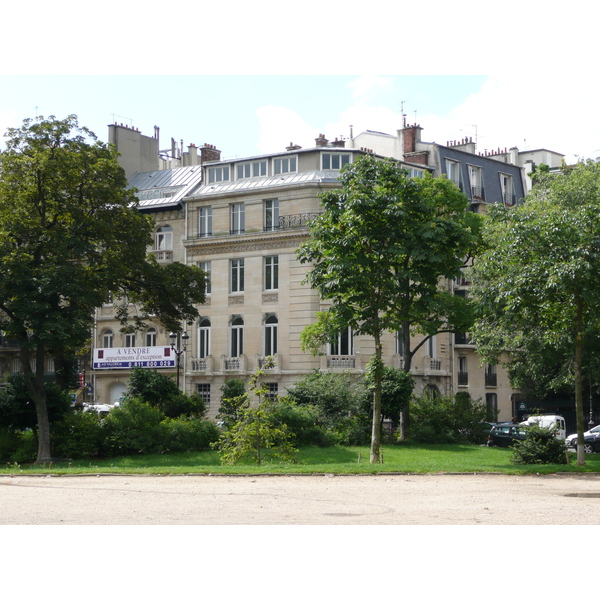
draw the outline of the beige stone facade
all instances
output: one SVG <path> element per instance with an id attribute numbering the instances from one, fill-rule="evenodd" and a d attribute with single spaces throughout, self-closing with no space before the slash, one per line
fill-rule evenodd
<path id="1" fill-rule="evenodd" d="M 362 149 L 344 148 L 343 143 L 329 143 L 320 136 L 311 150 L 292 147 L 285 152 L 243 159 L 202 163 L 202 184 L 193 186 L 175 203 L 141 205 L 156 219 L 156 243 L 152 250 L 162 262 L 172 260 L 198 265 L 210 274 L 210 288 L 197 322 L 183 325 L 189 338 L 185 352 L 181 356 L 181 386 L 188 392 L 200 392 L 209 402 L 209 417 L 216 416 L 223 384 L 229 379 L 248 380 L 267 355 L 275 355 L 276 366 L 267 372 L 265 379 L 272 391 L 281 394 L 297 379 L 316 369 L 350 371 L 362 376 L 374 350 L 372 338 L 343 334 L 336 346 L 323 348 L 324 355 L 315 357 L 300 349 L 300 333 L 323 307 L 317 293 L 302 283 L 309 267 L 298 262 L 295 254 L 301 242 L 307 238 L 309 218 L 320 212 L 319 194 L 338 185 L 339 167 L 366 152 Z M 511 418 L 513 394 L 505 374 L 498 366 L 495 374 L 480 364 L 475 348 L 467 343 L 456 343 L 454 334 L 443 333 L 424 344 L 413 361 L 412 373 L 417 383 L 416 391 L 431 388 L 445 394 L 464 390 L 498 408 L 500 420 Z M 169 332 L 156 323 L 133 338 L 120 333 L 110 305 L 98 310 L 94 335 L 94 349 L 103 349 L 109 342 L 115 347 L 169 346 Z M 94 402 L 113 403 L 125 392 L 129 369 L 93 369 Z M 383 339 L 385 364 L 401 368 L 403 358 L 398 353 L 395 333 L 388 333 Z M 164 373 L 175 375 L 174 367 L 160 367 Z M 453 289 L 462 282 L 447 281 L 443 284 Z M 406 164 L 417 174 L 423 166 Z"/>

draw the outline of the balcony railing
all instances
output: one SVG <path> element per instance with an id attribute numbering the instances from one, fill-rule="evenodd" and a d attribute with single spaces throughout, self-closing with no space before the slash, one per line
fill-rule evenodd
<path id="1" fill-rule="evenodd" d="M 232 370 L 239 371 L 241 368 L 241 359 L 238 357 L 230 357 L 224 359 L 224 370 L 229 371 L 234 371 Z"/>
<path id="2" fill-rule="evenodd" d="M 458 385 L 461 386 L 467 386 L 468 384 L 468 372 L 463 372 L 459 371 L 458 374 Z"/>
<path id="3" fill-rule="evenodd" d="M 153 250 L 152 252 L 158 262 L 172 262 L 173 260 L 173 251 L 171 250 Z"/>
<path id="4" fill-rule="evenodd" d="M 471 186 L 471 193 L 472 201 L 484 202 L 485 200 L 485 192 L 483 187 L 475 186 Z"/>
<path id="5" fill-rule="evenodd" d="M 487 373 L 486 371 L 485 376 L 485 386 L 488 387 L 496 387 L 497 385 L 497 374 L 495 373 Z"/>
<path id="6" fill-rule="evenodd" d="M 347 369 L 351 369 L 355 368 L 356 361 L 354 356 L 327 356 L 327 367 L 340 369 L 341 368 Z"/>
<path id="7" fill-rule="evenodd" d="M 506 206 L 514 206 L 516 203 L 516 198 L 515 194 L 507 193 L 503 193 L 503 201 Z"/>
<path id="8" fill-rule="evenodd" d="M 431 370 L 440 371 L 441 369 L 442 359 L 437 358 L 434 358 L 430 359 L 430 368 Z"/>
<path id="9" fill-rule="evenodd" d="M 278 227 L 265 227 L 265 231 L 270 231 L 276 229 L 283 230 L 287 229 L 308 227 L 311 220 L 318 216 L 321 213 L 303 213 L 303 214 L 279 216 L 279 222 Z"/>

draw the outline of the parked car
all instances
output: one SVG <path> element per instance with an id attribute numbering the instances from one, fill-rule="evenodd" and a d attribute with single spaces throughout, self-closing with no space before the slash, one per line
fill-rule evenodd
<path id="1" fill-rule="evenodd" d="M 569 435 L 566 439 L 566 444 L 570 447 L 576 447 L 577 443 L 577 433 Z M 600 425 L 598 425 L 589 430 L 584 432 L 584 437 L 591 436 L 595 434 L 600 434 Z"/>
<path id="2" fill-rule="evenodd" d="M 560 415 L 533 415 L 535 416 L 530 416 L 518 425 L 525 426 L 537 424 L 540 427 L 549 428 L 553 428 L 555 437 L 560 440 L 564 440 L 566 436 L 566 426 L 564 417 Z"/>
<path id="3" fill-rule="evenodd" d="M 488 436 L 487 446 L 493 446 L 508 447 L 512 445 L 515 441 L 524 440 L 527 434 L 527 426 L 521 426 L 511 423 L 497 423 L 492 428 Z"/>
<path id="4" fill-rule="evenodd" d="M 596 433 L 592 433 L 589 435 L 584 435 L 584 452 L 589 453 L 600 452 L 600 432 Z M 577 440 L 575 440 L 574 448 L 577 448 Z"/>

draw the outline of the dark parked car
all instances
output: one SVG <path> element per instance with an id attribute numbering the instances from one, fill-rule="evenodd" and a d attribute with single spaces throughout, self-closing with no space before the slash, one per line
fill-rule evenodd
<path id="1" fill-rule="evenodd" d="M 577 434 L 570 434 L 566 439 L 566 444 L 570 447 L 574 448 L 577 444 Z M 589 436 L 593 436 L 595 434 L 600 434 L 600 425 L 598 425 L 589 430 L 584 432 L 584 438 Z"/>
<path id="2" fill-rule="evenodd" d="M 600 433 L 594 433 L 588 432 L 584 437 L 584 452 L 589 453 L 600 452 Z M 577 448 L 577 441 L 576 439 L 573 447 Z"/>
<path id="3" fill-rule="evenodd" d="M 488 436 L 487 446 L 493 446 L 508 447 L 512 445 L 515 441 L 524 440 L 527 434 L 527 426 L 523 427 L 510 423 L 498 423 L 493 426 Z"/>

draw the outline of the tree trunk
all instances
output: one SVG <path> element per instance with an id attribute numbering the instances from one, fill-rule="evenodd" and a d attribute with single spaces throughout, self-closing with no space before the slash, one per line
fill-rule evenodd
<path id="1" fill-rule="evenodd" d="M 51 458 L 51 449 L 50 426 L 47 404 L 47 400 L 44 385 L 44 374 L 45 348 L 43 344 L 38 344 L 35 354 L 36 369 L 35 374 L 31 368 L 30 357 L 25 336 L 22 340 L 20 358 L 27 390 L 36 407 L 38 449 L 36 464 L 44 462 Z"/>
<path id="2" fill-rule="evenodd" d="M 374 377 L 375 387 L 373 395 L 372 439 L 371 437 L 370 462 L 372 464 L 381 462 L 380 453 L 381 417 L 382 378 L 382 347 L 379 332 L 375 336 L 375 346 Z"/>
<path id="3" fill-rule="evenodd" d="M 582 335 L 583 324 L 581 299 L 576 298 L 577 310 L 575 358 L 575 388 L 576 410 L 577 432 L 577 466 L 585 466 L 584 438 L 585 424 L 584 420 L 583 399 L 582 376 L 583 350 Z"/>
<path id="4" fill-rule="evenodd" d="M 403 369 L 405 372 L 410 374 L 412 364 L 411 339 L 409 322 L 405 321 L 402 326 L 403 354 Z M 408 435 L 409 424 L 410 420 L 410 410 L 409 403 L 407 403 L 400 413 L 399 436 L 400 441 L 404 441 Z"/>

